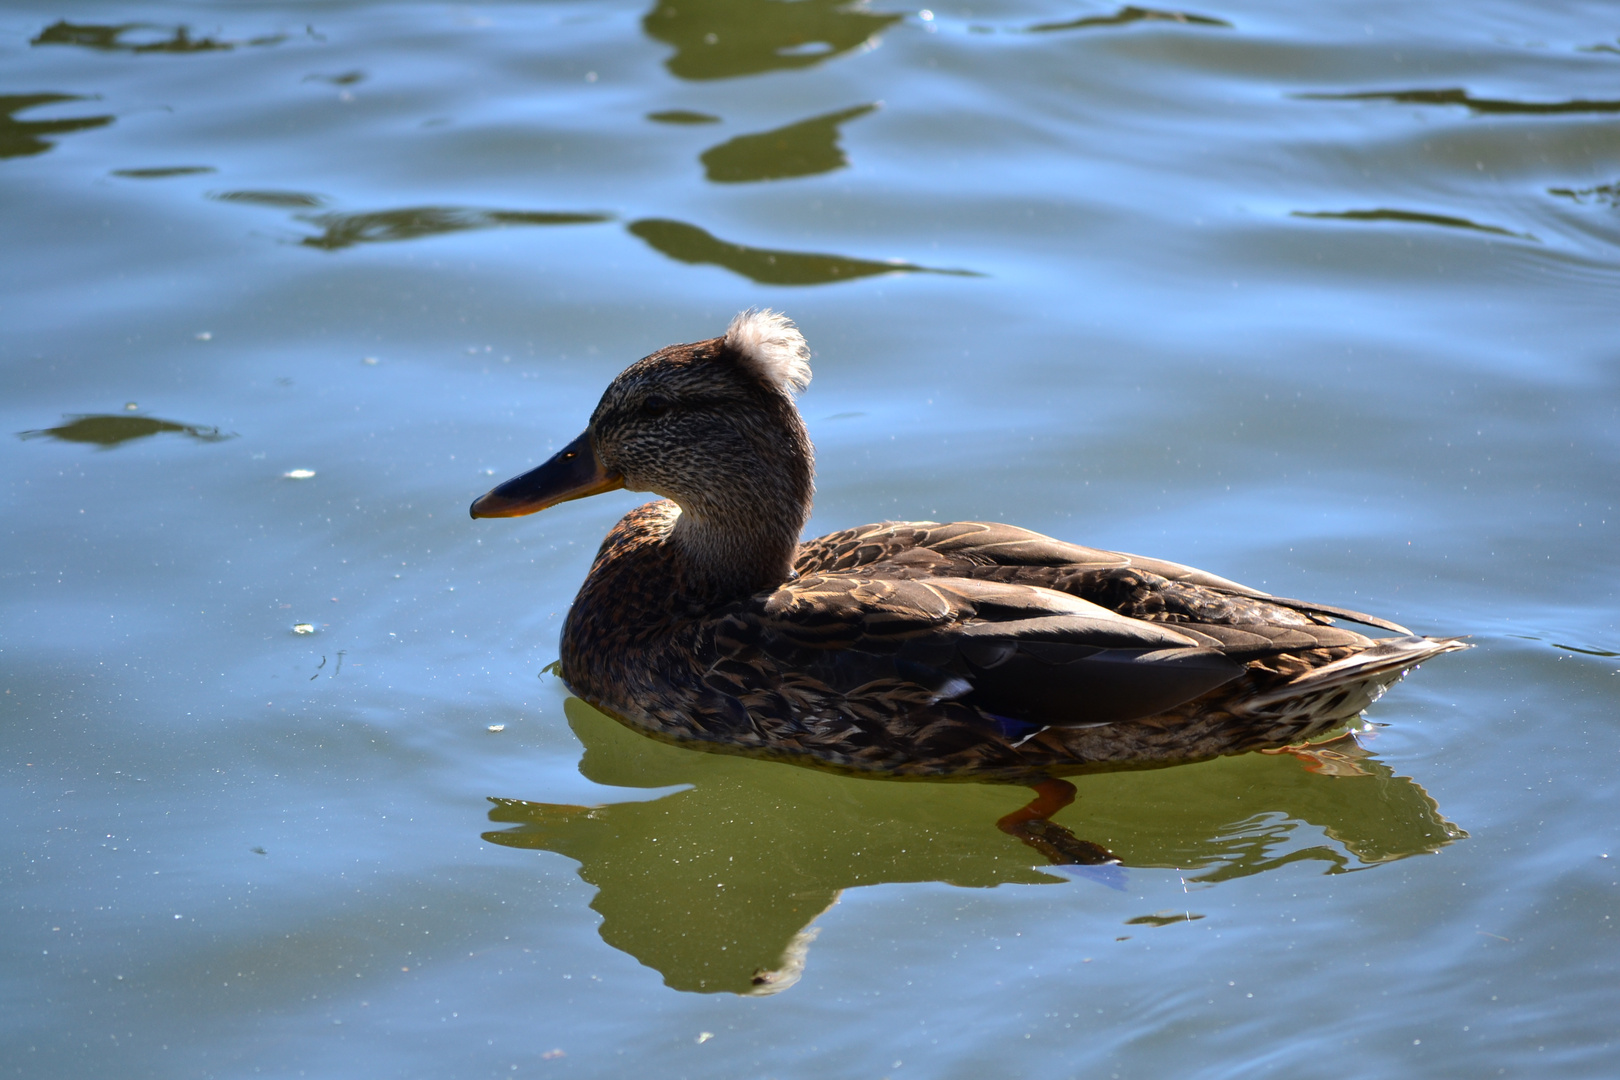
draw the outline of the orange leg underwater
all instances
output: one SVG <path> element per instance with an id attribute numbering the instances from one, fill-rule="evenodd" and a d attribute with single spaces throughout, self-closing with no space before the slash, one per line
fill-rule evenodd
<path id="1" fill-rule="evenodd" d="M 1112 852 L 1100 845 L 1078 838 L 1065 827 L 1054 822 L 1051 817 L 1075 801 L 1076 787 L 1063 779 L 1049 778 L 1029 785 L 1037 795 L 1031 802 L 998 820 L 997 827 L 1039 852 L 1054 865 L 1087 866 L 1117 865 L 1120 861 Z"/>

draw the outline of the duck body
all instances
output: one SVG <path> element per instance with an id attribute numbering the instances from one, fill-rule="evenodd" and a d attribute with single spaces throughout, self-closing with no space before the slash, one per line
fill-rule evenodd
<path id="1" fill-rule="evenodd" d="M 609 532 L 566 619 L 561 642 L 561 675 L 580 698 L 648 735 L 701 747 L 883 776 L 1023 781 L 1100 769 L 1164 765 L 1299 743 L 1347 723 L 1414 664 L 1465 645 L 1455 639 L 1421 637 L 1377 617 L 1278 597 L 1178 564 L 1074 545 L 1012 526 L 988 523 L 883 522 L 798 542 L 810 497 L 811 449 L 790 393 L 808 381 L 807 351 L 793 324 L 770 312 L 744 312 L 721 339 L 665 349 L 633 365 L 610 386 L 586 433 L 541 467 L 498 487 L 474 504 L 473 516 L 513 516 L 623 485 L 667 496 L 634 509 Z M 1391 632 L 1377 639 L 1336 625 L 1340 619 Z"/>

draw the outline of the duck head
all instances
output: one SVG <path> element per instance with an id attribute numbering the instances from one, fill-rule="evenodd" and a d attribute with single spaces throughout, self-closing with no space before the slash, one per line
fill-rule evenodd
<path id="1" fill-rule="evenodd" d="M 681 510 L 669 535 L 694 574 L 720 593 L 753 592 L 788 580 L 800 530 L 809 516 L 813 486 L 813 450 L 793 397 L 810 382 L 809 351 L 801 333 L 787 317 L 765 309 L 740 313 L 720 338 L 663 348 L 626 368 L 608 387 L 584 432 L 545 463 L 492 489 L 472 504 L 471 517 L 510 517 L 533 513 L 566 501 L 621 488 L 651 492 L 672 500 Z"/>

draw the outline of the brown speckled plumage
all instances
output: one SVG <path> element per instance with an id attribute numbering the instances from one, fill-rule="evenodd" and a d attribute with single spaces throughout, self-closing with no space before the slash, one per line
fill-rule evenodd
<path id="1" fill-rule="evenodd" d="M 1074 545 L 1002 524 L 887 522 L 797 542 L 811 502 L 812 448 L 790 393 L 809 378 L 801 337 L 780 317 L 745 312 L 722 339 L 667 348 L 631 366 L 608 388 L 585 436 L 548 465 L 498 488 L 474 506 L 474 516 L 522 513 L 621 484 L 666 496 L 628 513 L 608 535 L 566 620 L 560 670 L 572 689 L 591 704 L 654 736 L 710 748 L 884 775 L 1027 780 L 1093 769 L 1165 764 L 1296 743 L 1344 724 L 1419 661 L 1464 646 L 1454 639 L 1423 638 L 1372 616 L 1272 596 L 1185 566 Z M 1333 624 L 1336 617 L 1393 632 L 1378 640 Z"/>

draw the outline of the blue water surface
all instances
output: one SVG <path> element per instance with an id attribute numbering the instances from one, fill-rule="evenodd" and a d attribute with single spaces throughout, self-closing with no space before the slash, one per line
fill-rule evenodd
<path id="1" fill-rule="evenodd" d="M 429 3 L 10 2 L 0 14 L 0 830 L 6 921 L 0 933 L 0 1067 L 9 1075 L 199 1077 L 1596 1077 L 1612 1075 L 1620 991 L 1620 630 L 1620 12 L 1611 3 L 1208 3 L 1182 11 L 1071 0 L 1000 0 L 917 8 L 827 0 Z M 584 707 L 548 672 L 565 611 L 605 530 L 639 498 L 623 491 L 514 522 L 469 522 L 468 501 L 573 439 L 613 374 L 660 345 L 709 337 L 756 304 L 790 313 L 816 351 L 803 408 L 819 453 L 814 533 L 885 518 L 1006 520 L 1068 540 L 1188 562 L 1277 593 L 1368 610 L 1478 647 L 1429 662 L 1368 711 L 1365 729 L 1312 758 L 1256 754 L 1164 770 L 1085 777 L 1060 823 L 1121 856 L 1118 873 L 1063 874 L 994 826 L 1029 795 L 1016 787 L 870 782 L 653 744 Z"/>

